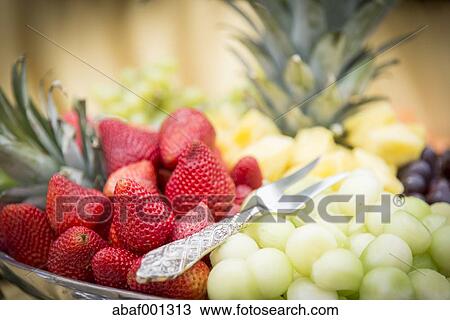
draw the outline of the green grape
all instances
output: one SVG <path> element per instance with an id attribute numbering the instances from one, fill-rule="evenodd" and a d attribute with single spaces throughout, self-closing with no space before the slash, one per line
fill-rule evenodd
<path id="1" fill-rule="evenodd" d="M 414 197 L 406 197 L 405 199 L 405 203 L 402 207 L 401 209 L 409 213 L 418 219 L 422 219 L 427 216 L 431 214 L 431 210 L 430 205 L 429 205 L 424 201 L 418 198 Z"/>
<path id="2" fill-rule="evenodd" d="M 292 222 L 288 220 L 277 222 L 276 219 L 278 218 L 267 215 L 256 220 L 248 229 L 249 233 L 261 248 L 275 248 L 284 251 L 288 239 L 291 234 L 295 229 L 295 227 Z"/>
<path id="3" fill-rule="evenodd" d="M 450 203 L 443 202 L 439 202 L 431 205 L 431 210 L 433 214 L 436 214 L 447 217 L 447 221 L 450 221 Z"/>
<path id="4" fill-rule="evenodd" d="M 450 300 L 450 284 L 444 276 L 434 270 L 422 268 L 423 269 L 418 269 L 410 273 L 409 276 L 413 285 L 417 299 L 424 300 Z"/>
<path id="5" fill-rule="evenodd" d="M 432 233 L 439 228 L 447 223 L 448 218 L 442 215 L 436 214 L 431 214 L 422 219 L 422 223 L 426 226 L 428 230 Z"/>
<path id="6" fill-rule="evenodd" d="M 286 244 L 286 253 L 297 272 L 298 272 L 304 275 L 310 275 L 313 263 L 325 252 L 332 249 L 337 248 L 337 242 L 333 234 L 328 231 L 325 227 L 315 224 L 309 224 L 296 229 L 290 236 Z"/>
<path id="7" fill-rule="evenodd" d="M 429 253 L 422 253 L 424 254 L 417 255 L 413 257 L 413 265 L 414 269 L 418 269 L 422 268 L 427 269 L 438 270 L 438 268 L 436 264 Z"/>
<path id="8" fill-rule="evenodd" d="M 360 261 L 352 251 L 345 249 L 339 248 L 325 252 L 313 265 L 311 275 L 313 281 L 319 286 L 325 289 L 332 290 L 346 290 L 357 291 L 364 275 L 363 267 Z"/>
<path id="9" fill-rule="evenodd" d="M 441 273 L 448 277 L 450 276 L 450 226 L 447 225 L 440 228 L 433 233 L 431 246 L 430 249 L 430 253 L 433 259 L 436 263 Z"/>
<path id="10" fill-rule="evenodd" d="M 258 299 L 262 298 L 261 294 L 258 289 L 256 281 L 245 260 L 232 258 L 221 261 L 213 267 L 209 275 L 207 285 L 207 290 L 209 299 L 214 300 L 231 300 L 244 299 L 242 300 Z"/>
<path id="11" fill-rule="evenodd" d="M 391 267 L 379 267 L 368 272 L 363 278 L 359 292 L 359 296 L 361 300 L 397 300 L 414 299 L 415 295 L 413 286 L 407 274 L 397 268 Z"/>
<path id="12" fill-rule="evenodd" d="M 338 193 L 346 195 L 363 195 L 365 200 L 365 204 L 374 204 L 379 198 L 382 191 L 382 185 L 376 177 L 370 170 L 361 169 L 359 170 L 355 170 L 341 185 Z M 351 201 L 339 204 L 342 213 L 346 215 L 355 216 L 356 212 L 356 205 L 355 196 L 353 196 Z"/>
<path id="13" fill-rule="evenodd" d="M 384 232 L 390 234 L 396 235 L 404 240 L 410 247 L 413 254 L 420 254 L 425 252 L 429 247 L 431 243 L 431 234 L 421 221 L 416 218 L 412 215 L 403 210 L 399 210 L 392 215 L 391 220 L 389 224 L 385 225 Z"/>
<path id="14" fill-rule="evenodd" d="M 292 283 L 289 287 L 287 293 L 287 299 L 290 300 L 336 300 L 339 298 L 336 291 L 322 289 L 311 281 L 310 279 L 306 278 L 299 278 Z"/>
<path id="15" fill-rule="evenodd" d="M 220 246 L 213 251 L 210 255 L 210 259 L 212 266 L 214 266 L 221 261 L 226 259 L 233 258 L 241 258 L 245 259 L 251 254 L 259 249 L 255 241 L 247 235 L 242 233 L 238 233 L 228 238 L 228 239 Z"/>
<path id="16" fill-rule="evenodd" d="M 379 236 L 371 242 L 361 254 L 361 260 L 366 271 L 369 271 L 375 268 L 382 267 L 396 267 L 403 271 L 408 272 L 413 260 L 411 251 L 406 242 L 397 236 L 389 234 L 384 234 Z"/>
<path id="17" fill-rule="evenodd" d="M 371 241 L 375 239 L 375 236 L 369 233 L 361 233 L 353 235 L 350 238 L 350 250 L 358 257 L 360 257 L 365 248 L 368 246 Z"/>
<path id="18" fill-rule="evenodd" d="M 247 259 L 248 266 L 255 279 L 260 292 L 265 299 L 270 299 L 278 297 L 285 293 L 292 281 L 293 269 L 289 261 L 284 252 L 274 248 L 265 248 L 257 251 L 250 255 Z"/>

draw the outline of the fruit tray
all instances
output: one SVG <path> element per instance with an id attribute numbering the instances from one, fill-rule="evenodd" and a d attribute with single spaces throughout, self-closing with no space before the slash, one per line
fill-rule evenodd
<path id="1" fill-rule="evenodd" d="M 28 266 L 28 265 L 18 262 L 4 253 L 0 251 L 0 273 L 9 281 L 20 287 L 23 291 L 32 296 L 39 299 L 73 299 L 80 300 L 119 299 L 148 300 L 162 299 L 159 297 L 142 294 L 125 290 L 118 289 L 70 279 L 61 276 Z"/>

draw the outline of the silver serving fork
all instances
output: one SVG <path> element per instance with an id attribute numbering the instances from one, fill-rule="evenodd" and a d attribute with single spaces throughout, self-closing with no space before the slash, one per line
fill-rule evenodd
<path id="1" fill-rule="evenodd" d="M 265 185 L 258 189 L 242 208 L 240 213 L 232 217 L 224 219 L 186 238 L 175 241 L 151 251 L 144 256 L 136 275 L 137 281 L 143 283 L 150 281 L 162 281 L 175 278 L 191 267 L 232 235 L 240 231 L 247 222 L 258 214 L 267 214 L 271 212 L 281 212 L 285 214 L 292 213 L 302 208 L 308 201 L 346 177 L 346 173 L 335 175 L 312 185 L 293 195 L 301 195 L 303 200 L 297 203 L 289 202 L 279 202 L 285 190 L 304 177 L 318 164 L 319 157 L 304 167 L 290 175 L 273 183 Z"/>

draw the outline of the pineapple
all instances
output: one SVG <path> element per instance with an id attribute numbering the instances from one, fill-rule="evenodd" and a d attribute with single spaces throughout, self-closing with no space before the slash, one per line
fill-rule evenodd
<path id="1" fill-rule="evenodd" d="M 235 161 L 244 156 L 252 156 L 256 158 L 261 169 L 264 178 L 270 181 L 274 181 L 282 177 L 288 167 L 292 149 L 294 142 L 292 138 L 290 137 L 278 134 L 279 135 L 268 135 L 248 146 L 241 151 Z"/>
<path id="2" fill-rule="evenodd" d="M 13 179 L 14 188 L 7 188 L 0 186 L 0 203 L 27 201 L 41 207 L 45 206 L 45 197 L 48 181 L 53 174 L 61 172 L 80 184 L 91 187 L 101 187 L 105 178 L 103 160 L 98 140 L 93 129 L 86 120 L 86 109 L 85 102 L 81 100 L 75 102 L 75 110 L 78 116 L 81 139 L 80 146 L 76 141 L 74 128 L 62 120 L 58 115 L 52 96 L 52 91 L 58 87 L 57 83 L 52 86 L 47 95 L 41 91 L 42 98 L 47 97 L 45 101 L 47 116 L 40 112 L 35 104 L 31 99 L 26 88 L 26 67 L 25 60 L 22 56 L 15 64 L 12 71 L 12 89 L 15 101 L 12 105 L 0 87 L 0 170 Z"/>
<path id="3" fill-rule="evenodd" d="M 256 68 L 237 51 L 233 51 L 246 67 L 248 76 L 256 91 L 255 101 L 259 109 L 274 120 L 283 134 L 295 136 L 300 128 L 321 126 L 333 129 L 335 133 L 342 134 L 342 120 L 359 110 L 359 106 L 371 101 L 379 100 L 379 97 L 365 97 L 364 92 L 369 82 L 394 61 L 376 63 L 374 57 L 381 51 L 389 49 L 411 35 L 406 35 L 392 41 L 378 49 L 371 50 L 364 44 L 367 38 L 394 4 L 395 0 L 348 0 L 344 1 L 328 0 L 282 0 L 278 1 L 258 0 L 248 0 L 246 6 L 233 0 L 226 1 L 249 25 L 253 34 L 240 31 L 234 36 L 247 50 L 257 62 Z"/>

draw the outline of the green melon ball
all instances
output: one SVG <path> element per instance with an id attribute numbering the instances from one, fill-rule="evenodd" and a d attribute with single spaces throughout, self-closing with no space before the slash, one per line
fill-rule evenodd
<path id="1" fill-rule="evenodd" d="M 359 293 L 360 300 L 397 300 L 414 299 L 415 297 L 414 289 L 408 275 L 399 269 L 392 267 L 379 267 L 381 268 L 376 268 L 368 272 L 364 277 L 362 281 Z"/>
<path id="2" fill-rule="evenodd" d="M 210 255 L 210 259 L 212 266 L 214 266 L 221 261 L 226 259 L 233 258 L 240 258 L 244 259 L 254 252 L 256 252 L 259 248 L 255 241 L 247 235 L 242 233 L 238 233 L 228 238 L 225 242 L 213 251 Z"/>
<path id="3" fill-rule="evenodd" d="M 414 288 L 417 299 L 424 300 L 450 300 L 450 284 L 445 277 L 441 274 L 434 270 L 428 269 L 417 269 L 409 274 L 412 284 Z"/>
<path id="4" fill-rule="evenodd" d="M 289 287 L 287 293 L 287 299 L 290 300 L 338 300 L 338 295 L 336 291 L 322 289 L 322 288 L 318 286 L 309 279 L 307 278 L 299 278 L 292 283 Z"/>
<path id="5" fill-rule="evenodd" d="M 292 280 L 293 274 L 293 269 L 289 261 L 284 252 L 274 248 L 265 248 L 257 251 L 250 255 L 247 259 L 247 264 L 255 279 L 260 292 L 264 298 L 269 299 L 275 298 L 280 296 L 286 292 Z"/>
<path id="6" fill-rule="evenodd" d="M 447 225 L 440 228 L 433 233 L 431 246 L 430 247 L 430 252 L 431 256 L 436 263 L 441 273 L 448 277 L 450 276 L 450 226 Z"/>
<path id="7" fill-rule="evenodd" d="M 423 200 L 416 197 L 406 197 L 405 199 L 405 203 L 401 209 L 409 213 L 418 219 L 422 219 L 427 216 L 431 214 L 431 209 L 429 205 L 424 201 Z"/>

